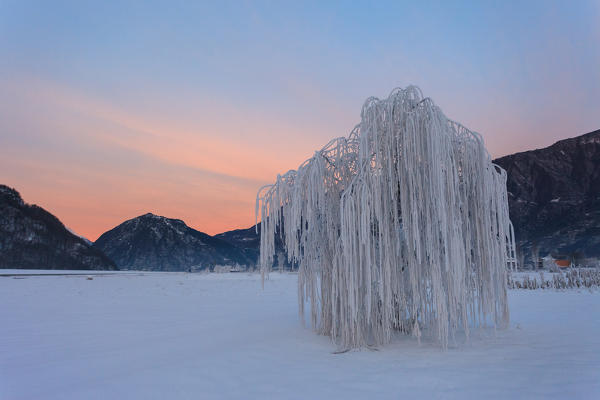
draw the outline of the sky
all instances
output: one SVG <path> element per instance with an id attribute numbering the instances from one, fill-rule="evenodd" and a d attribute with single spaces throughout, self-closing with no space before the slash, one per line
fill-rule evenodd
<path id="1" fill-rule="evenodd" d="M 359 121 L 362 104 L 369 96 L 386 97 L 393 88 L 415 84 L 452 119 L 481 134 L 492 157 L 538 148 L 600 128 L 600 1 L 507 1 L 253 2 L 106 1 L 102 2 L 0 0 L 0 183 L 16 188 L 27 202 L 40 205 L 58 217 L 68 228 L 92 240 L 125 220 L 149 212 L 183 220 L 191 227 L 212 234 L 253 225 L 255 195 L 260 186 L 274 181 L 278 174 L 295 168 L 334 137 L 346 136 Z"/>

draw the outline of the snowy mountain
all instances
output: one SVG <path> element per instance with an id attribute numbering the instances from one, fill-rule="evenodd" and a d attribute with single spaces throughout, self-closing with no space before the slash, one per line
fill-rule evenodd
<path id="1" fill-rule="evenodd" d="M 257 263 L 260 252 L 260 222 L 258 225 L 258 234 L 255 226 L 245 229 L 239 229 L 225 232 L 215 235 L 215 237 L 225 241 L 241 249 L 247 257 Z"/>
<path id="2" fill-rule="evenodd" d="M 26 204 L 16 190 L 4 185 L 0 185 L 0 268 L 48 269 L 113 270 L 117 268 L 112 261 L 87 243 L 81 238 L 73 234 L 54 216 L 39 206 Z"/>
<path id="3" fill-rule="evenodd" d="M 215 235 L 215 237 L 224 240 L 241 249 L 248 258 L 253 261 L 254 264 L 258 265 L 260 253 L 260 237 L 261 225 L 259 222 L 258 224 L 246 229 L 239 229 L 225 232 Z M 283 241 L 277 236 L 275 243 L 277 256 L 276 256 L 273 264 L 273 268 L 278 269 L 280 261 L 286 270 L 292 268 L 291 264 L 287 261 L 287 257 Z"/>
<path id="4" fill-rule="evenodd" d="M 510 216 L 515 228 L 515 237 L 527 260 L 531 257 L 531 248 L 538 248 L 540 257 L 549 253 L 566 255 L 580 259 L 587 257 L 600 257 L 600 129 L 578 137 L 562 140 L 546 148 L 523 152 L 493 160 L 508 172 L 508 184 Z"/>
<path id="5" fill-rule="evenodd" d="M 211 269 L 218 265 L 239 265 L 244 267 L 253 266 L 255 262 L 242 250 L 226 241 L 196 230 L 186 225 L 182 220 L 163 217 L 149 213 L 124 222 L 116 227 L 100 236 L 93 246 L 103 252 L 121 268 L 140 270 L 167 271 L 182 271 Z"/>

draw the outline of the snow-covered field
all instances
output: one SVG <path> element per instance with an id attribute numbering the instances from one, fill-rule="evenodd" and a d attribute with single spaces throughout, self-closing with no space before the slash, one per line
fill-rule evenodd
<path id="1" fill-rule="evenodd" d="M 0 399 L 176 399 L 263 398 L 322 399 L 479 398 L 484 399 L 531 398 L 600 399 L 600 291 L 510 291 L 511 327 L 494 335 L 486 330 L 466 344 L 442 352 L 434 345 L 402 337 L 378 351 L 364 350 L 332 355 L 335 348 L 327 337 L 319 336 L 301 325 L 297 316 L 296 275 L 273 273 L 262 291 L 259 276 L 244 274 L 113 273 L 93 276 L 91 280 L 85 275 L 0 277 Z"/>

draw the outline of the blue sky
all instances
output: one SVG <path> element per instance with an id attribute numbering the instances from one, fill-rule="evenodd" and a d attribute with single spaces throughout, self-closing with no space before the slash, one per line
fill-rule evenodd
<path id="1" fill-rule="evenodd" d="M 0 1 L 0 144 L 8 155 L 0 164 L 0 179 L 20 189 L 26 197 L 47 207 L 92 238 L 118 220 L 153 207 L 156 212 L 178 216 L 211 233 L 252 223 L 253 190 L 259 185 L 296 166 L 332 137 L 346 135 L 359 120 L 361 105 L 368 96 L 385 97 L 394 87 L 416 84 L 443 109 L 447 116 L 482 134 L 492 157 L 549 145 L 555 141 L 600 128 L 600 1 L 366 2 L 109 2 L 50 2 Z M 150 188 L 158 182 L 190 201 L 184 205 Z M 111 184 L 128 198 L 125 205 L 102 195 Z M 65 193 L 83 197 L 66 207 Z M 143 187 L 130 193 L 132 182 Z M 113 211 L 103 215 L 106 204 Z"/>

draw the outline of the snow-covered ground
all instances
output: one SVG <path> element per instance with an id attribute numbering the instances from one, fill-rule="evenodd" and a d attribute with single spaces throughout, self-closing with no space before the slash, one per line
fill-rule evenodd
<path id="1" fill-rule="evenodd" d="M 180 399 L 259 398 L 326 399 L 477 398 L 486 399 L 531 398 L 600 399 L 600 291 L 510 291 L 511 327 L 494 336 L 487 330 L 467 344 L 442 352 L 434 345 L 402 337 L 378 351 L 364 350 L 332 355 L 335 348 L 327 337 L 319 336 L 300 324 L 297 313 L 295 275 L 273 273 L 262 291 L 259 276 L 244 274 L 115 273 L 94 276 L 90 281 L 86 275 L 0 277 L 0 399 Z"/>
<path id="2" fill-rule="evenodd" d="M 136 274 L 140 275 L 144 272 L 131 270 L 111 271 L 95 271 L 73 270 L 47 270 L 25 269 L 0 269 L 0 277 L 11 276 L 31 276 L 62 275 L 83 275 L 87 276 L 108 275 Z"/>

